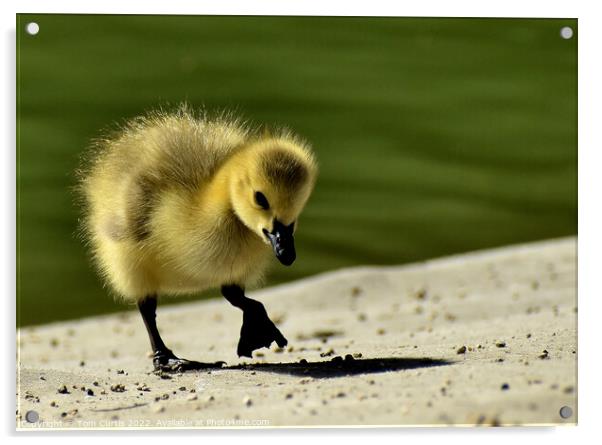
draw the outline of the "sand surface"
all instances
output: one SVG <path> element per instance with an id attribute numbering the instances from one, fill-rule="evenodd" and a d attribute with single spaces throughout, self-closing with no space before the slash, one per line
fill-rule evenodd
<path id="1" fill-rule="evenodd" d="M 241 313 L 222 299 L 158 308 L 158 324 L 166 343 L 181 357 L 203 361 L 227 361 L 225 369 L 163 376 L 153 374 L 146 333 L 137 311 L 27 328 L 18 331 L 17 428 L 103 428 L 347 425 L 500 425 L 577 423 L 576 238 L 569 238 L 474 253 L 397 267 L 364 267 L 338 271 L 248 294 L 264 303 L 270 315 L 290 342 L 288 348 L 256 351 L 253 359 L 239 359 L 235 354 L 242 318 Z M 564 405 L 574 410 L 571 417 L 563 420 L 558 412 Z M 63 384 L 69 393 L 58 393 Z"/>

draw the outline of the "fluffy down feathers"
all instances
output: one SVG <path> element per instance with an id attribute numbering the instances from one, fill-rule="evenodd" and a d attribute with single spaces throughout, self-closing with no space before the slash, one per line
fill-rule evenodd
<path id="1" fill-rule="evenodd" d="M 202 114 L 198 116 L 183 106 L 175 113 L 156 112 L 131 121 L 110 137 L 96 141 L 79 173 L 79 189 L 84 205 L 83 231 L 101 273 L 119 295 L 129 300 L 138 300 L 153 294 L 176 294 L 192 292 L 224 284 L 252 285 L 260 279 L 270 259 L 270 248 L 261 231 L 271 229 L 274 220 L 295 223 L 309 196 L 315 182 L 317 169 L 311 150 L 305 142 L 286 130 L 270 134 L 252 128 L 228 113 L 212 118 Z M 266 210 L 257 205 L 253 195 L 260 189 L 269 198 L 270 208 Z"/>

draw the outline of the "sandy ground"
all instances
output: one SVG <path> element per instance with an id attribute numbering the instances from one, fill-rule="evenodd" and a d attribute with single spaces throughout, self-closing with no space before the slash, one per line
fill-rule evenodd
<path id="1" fill-rule="evenodd" d="M 242 318 L 240 312 L 221 299 L 159 308 L 158 323 L 167 344 L 181 357 L 204 361 L 227 361 L 225 369 L 165 376 L 153 375 L 147 335 L 136 311 L 18 330 L 17 428 L 91 428 L 355 425 L 496 425 L 577 423 L 576 239 L 570 238 L 463 255 L 398 267 L 364 267 L 338 271 L 249 294 L 264 303 L 270 315 L 290 342 L 288 348 L 256 351 L 255 359 L 239 359 L 235 354 Z M 558 412 L 565 405 L 573 410 L 572 416 L 564 420 Z M 58 393 L 63 384 L 68 393 Z"/>

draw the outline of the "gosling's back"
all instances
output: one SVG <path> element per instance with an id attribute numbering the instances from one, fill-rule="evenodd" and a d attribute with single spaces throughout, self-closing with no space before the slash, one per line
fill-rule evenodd
<path id="1" fill-rule="evenodd" d="M 95 145 L 92 158 L 87 169 L 82 175 L 81 187 L 89 207 L 89 216 L 98 216 L 105 211 L 119 213 L 119 224 L 113 223 L 110 232 L 117 238 L 133 236 L 137 239 L 143 238 L 149 209 L 157 195 L 169 187 L 192 191 L 198 189 L 204 181 L 211 177 L 224 160 L 228 157 L 250 137 L 250 132 L 240 121 L 226 117 L 212 119 L 196 117 L 185 109 L 173 114 L 155 114 L 134 120 L 126 125 L 115 137 L 100 140 Z M 106 205 L 116 200 L 116 205 Z"/>

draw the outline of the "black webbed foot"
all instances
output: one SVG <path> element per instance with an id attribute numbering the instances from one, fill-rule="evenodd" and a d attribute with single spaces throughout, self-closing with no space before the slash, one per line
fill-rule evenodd
<path id="1" fill-rule="evenodd" d="M 206 363 L 177 358 L 171 351 L 159 351 L 154 354 L 153 363 L 155 372 L 179 373 L 183 372 L 196 370 L 219 369 L 227 363 L 221 361 L 210 363 Z"/>
<path id="2" fill-rule="evenodd" d="M 269 318 L 264 306 L 260 302 L 253 300 L 249 300 L 243 310 L 243 324 L 241 329 L 240 338 L 237 349 L 238 356 L 244 356 L 252 358 L 252 352 L 257 349 L 264 347 L 269 348 L 272 342 L 276 342 L 279 347 L 284 347 L 288 343 L 286 339 L 279 330 Z"/>

